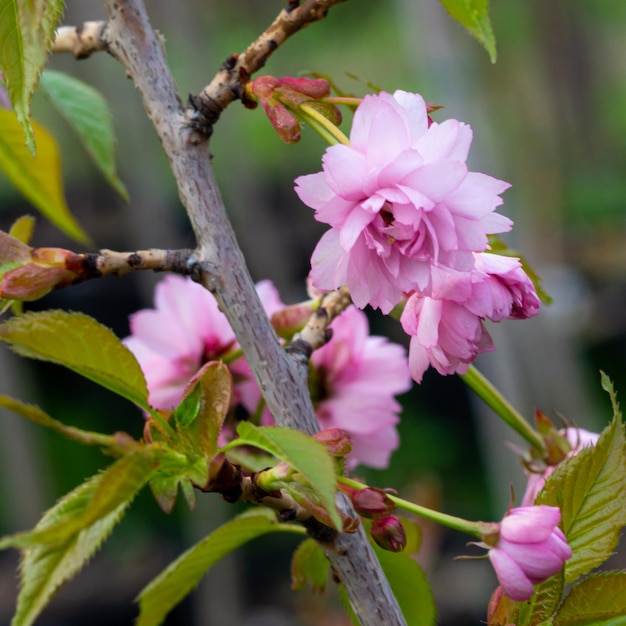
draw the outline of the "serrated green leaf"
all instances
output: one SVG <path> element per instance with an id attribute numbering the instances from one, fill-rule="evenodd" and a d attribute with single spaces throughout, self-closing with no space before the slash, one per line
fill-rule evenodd
<path id="1" fill-rule="evenodd" d="M 436 622 L 436 609 L 433 595 L 427 579 L 421 567 L 407 554 L 403 552 L 393 553 L 382 549 L 373 542 L 372 546 L 404 616 L 407 626 L 433 626 Z"/>
<path id="2" fill-rule="evenodd" d="M 34 154 L 36 137 L 30 124 L 30 103 L 46 59 L 48 50 L 54 38 L 56 26 L 63 12 L 64 0 L 0 0 L 0 69 L 19 122 L 22 125 L 29 151 Z"/>
<path id="3" fill-rule="evenodd" d="M 86 445 L 95 445 L 112 448 L 117 447 L 115 443 L 114 437 L 96 432 L 86 431 L 70 426 L 68 426 L 50 416 L 42 410 L 35 406 L 20 401 L 5 395 L 0 395 L 0 406 L 5 408 L 40 425 L 55 431 L 70 439 Z"/>
<path id="4" fill-rule="evenodd" d="M 514 623 L 520 626 L 539 626 L 547 622 L 549 623 L 557 608 L 561 600 L 564 587 L 564 570 L 561 571 L 539 584 L 535 586 L 536 593 L 529 600 L 517 603 L 519 610 L 519 617 Z"/>
<path id="5" fill-rule="evenodd" d="M 496 44 L 488 12 L 488 0 L 440 0 L 442 4 L 451 16 L 462 25 L 481 43 L 488 53 L 492 62 L 495 63 L 496 59 Z"/>
<path id="6" fill-rule="evenodd" d="M 325 591 L 330 569 L 330 563 L 318 543 L 314 540 L 309 538 L 302 542 L 293 555 L 291 563 L 291 585 L 293 590 L 297 591 L 305 588 L 309 583 L 313 592 L 321 592 Z"/>
<path id="7" fill-rule="evenodd" d="M 140 367 L 134 356 L 111 330 L 85 314 L 53 310 L 34 313 L 27 313 L 18 317 L 14 317 L 0 324 L 0 341 L 8 343 L 15 352 L 21 355 L 62 365 L 97 383 L 148 410 L 148 393 L 144 376 Z"/>
<path id="8" fill-rule="evenodd" d="M 123 515 L 132 500 L 127 499 L 88 527 L 84 528 L 72 536 L 63 544 L 52 547 L 45 545 L 34 546 L 24 551 L 20 569 L 21 583 L 16 612 L 11 626 L 30 626 L 35 620 L 61 585 L 75 575 L 88 561 L 104 542 Z M 104 478 L 105 474 L 99 474 L 81 485 L 65 496 L 51 509 L 45 514 L 32 532 L 43 532 L 80 517 L 88 510 Z"/>
<path id="9" fill-rule="evenodd" d="M 592 574 L 573 586 L 560 608 L 554 619 L 554 626 L 616 626 L 626 624 L 626 571 Z"/>
<path id="10" fill-rule="evenodd" d="M 276 515 L 267 509 L 261 509 L 237 517 L 222 526 L 181 555 L 140 592 L 138 600 L 141 609 L 136 626 L 156 626 L 163 622 L 168 612 L 193 590 L 207 571 L 219 560 L 242 545 L 261 535 L 276 531 L 281 531 L 302 533 L 304 529 L 295 525 L 278 523 Z"/>
<path id="11" fill-rule="evenodd" d="M 612 422 L 605 430 L 595 446 L 585 448 L 559 466 L 546 482 L 545 486 L 535 503 L 561 507 L 562 527 L 574 555 L 565 564 L 565 582 L 570 583 L 605 561 L 612 553 L 618 541 L 621 530 L 626 524 L 626 463 L 624 427 L 620 415 L 617 411 Z"/>
<path id="12" fill-rule="evenodd" d="M 28 201 L 32 203 L 41 213 L 67 235 L 82 243 L 88 243 L 89 239 L 70 212 L 65 201 L 61 172 L 61 163 L 58 148 L 55 140 L 44 127 L 33 121 L 32 126 L 38 149 L 36 158 L 32 156 L 23 144 L 21 128 L 14 112 L 7 110 L 0 110 L 0 168 L 12 183 Z"/>
<path id="13" fill-rule="evenodd" d="M 115 141 L 112 116 L 106 101 L 98 91 L 89 85 L 69 75 L 51 70 L 44 70 L 40 80 L 40 88 L 76 132 L 88 153 L 112 187 L 127 201 L 129 195 L 124 185 L 117 175 L 115 163 Z"/>
<path id="14" fill-rule="evenodd" d="M 324 445 L 312 438 L 298 431 L 274 426 L 257 427 L 248 422 L 242 422 L 237 429 L 239 438 L 231 442 L 223 450 L 240 445 L 249 445 L 262 449 L 287 463 L 298 472 L 320 498 L 336 529 L 340 530 L 342 526 L 341 519 L 335 505 L 336 479 L 334 464 Z"/>
<path id="15" fill-rule="evenodd" d="M 78 534 L 132 500 L 148 481 L 155 469 L 153 456 L 149 450 L 144 448 L 131 453 L 121 458 L 99 475 L 95 487 L 91 490 L 87 499 L 81 500 L 81 508 L 77 511 L 73 510 L 71 515 L 63 516 L 54 523 L 49 519 L 42 528 L 41 523 L 32 531 L 9 536 L 0 540 L 0 547 L 37 548 L 43 545 L 55 548 L 62 546 Z"/>

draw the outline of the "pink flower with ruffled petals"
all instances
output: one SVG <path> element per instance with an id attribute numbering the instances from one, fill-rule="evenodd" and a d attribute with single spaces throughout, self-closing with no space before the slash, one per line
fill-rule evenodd
<path id="1" fill-rule="evenodd" d="M 384 337 L 369 335 L 369 326 L 366 315 L 355 307 L 350 307 L 330 324 L 334 334 L 327 344 L 314 352 L 311 358 L 311 377 L 312 397 L 321 429 L 334 427 L 342 429 L 349 435 L 352 443 L 352 450 L 347 463 L 351 468 L 360 463 L 374 467 L 383 468 L 388 465 L 391 452 L 398 447 L 399 441 L 396 426 L 399 420 L 398 414 L 401 408 L 394 396 L 407 391 L 411 383 L 405 350 L 402 346 L 390 342 Z"/>
<path id="2" fill-rule="evenodd" d="M 497 322 L 505 318 L 528 318 L 538 313 L 539 301 L 533 284 L 522 269 L 518 259 L 485 253 L 474 254 L 475 269 L 465 272 L 432 268 L 432 297 L 425 297 L 416 292 L 409 296 L 400 320 L 405 332 L 411 336 L 409 356 L 409 363 L 413 379 L 420 383 L 424 373 L 431 364 L 440 374 L 466 373 L 469 366 L 480 353 L 493 351 L 495 347 L 483 323 L 485 319 Z"/>
<path id="3" fill-rule="evenodd" d="M 598 442 L 599 434 L 582 429 L 570 427 L 565 429 L 560 429 L 559 434 L 566 438 L 571 447 L 571 449 L 560 463 L 574 456 L 584 448 L 594 446 Z M 544 486 L 547 478 L 553 473 L 557 466 L 548 465 L 544 471 L 540 473 L 532 472 L 527 472 L 528 481 L 525 493 L 522 500 L 521 506 L 531 506 L 535 501 L 538 494 Z"/>
<path id="4" fill-rule="evenodd" d="M 429 124 L 426 104 L 421 96 L 397 90 L 393 95 L 386 93 L 366 96 L 355 113 L 348 147 L 340 144 L 329 147 L 323 158 L 323 171 L 296 179 L 296 191 L 303 202 L 315 210 L 316 219 L 332 227 L 322 238 L 313 253 L 311 279 L 316 288 L 330 290 L 347 283 L 355 304 L 362 309 L 367 303 L 387 313 L 400 301 L 402 294 L 415 291 L 429 296 L 432 265 L 470 271 L 474 262 L 473 253 L 487 248 L 487 234 L 508 231 L 511 227 L 511 220 L 494 212 L 502 202 L 499 195 L 508 188 L 509 184 L 486 175 L 468 171 L 466 161 L 472 138 L 471 128 L 455 119 Z"/>
<path id="5" fill-rule="evenodd" d="M 522 267 L 520 259 L 489 253 L 476 253 L 475 262 L 473 297 L 476 302 L 475 310 L 494 322 L 498 322 L 504 319 L 527 319 L 534 316 L 539 312 L 540 301 L 532 282 Z"/>
<path id="6" fill-rule="evenodd" d="M 141 310 L 130 317 L 131 335 L 124 340 L 125 345 L 132 351 L 139 362 L 147 382 L 150 404 L 158 409 L 168 410 L 174 408 L 182 398 L 185 387 L 193 375 L 208 361 L 219 360 L 239 347 L 229 323 L 210 292 L 190 279 L 168 274 L 155 288 L 155 308 Z M 233 377 L 233 404 L 242 403 L 250 412 L 255 409 L 261 397 L 260 391 L 253 378 L 246 360 L 242 356 L 228 365 Z M 257 290 L 269 314 L 283 307 L 275 288 L 268 280 L 257 285 Z"/>
<path id="7" fill-rule="evenodd" d="M 495 547 L 491 548 L 488 555 L 505 595 L 516 601 L 528 600 L 535 592 L 533 585 L 542 582 L 562 569 L 564 562 L 572 557 L 572 552 L 563 533 L 558 527 L 561 517 L 560 509 L 543 505 L 514 508 L 506 515 L 500 524 L 498 541 Z"/>

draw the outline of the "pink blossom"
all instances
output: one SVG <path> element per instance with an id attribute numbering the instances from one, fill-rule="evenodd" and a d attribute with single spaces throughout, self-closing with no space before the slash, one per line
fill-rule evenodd
<path id="1" fill-rule="evenodd" d="M 402 294 L 415 291 L 428 295 L 431 285 L 431 269 L 434 265 L 467 271 L 473 269 L 473 253 L 487 248 L 487 234 L 508 231 L 512 225 L 511 220 L 493 212 L 502 202 L 499 195 L 509 187 L 507 183 L 483 174 L 468 171 L 466 161 L 472 138 L 471 128 L 455 119 L 429 124 L 426 104 L 421 96 L 397 90 L 393 95 L 386 93 L 366 96 L 355 113 L 349 145 L 333 145 L 325 151 L 322 172 L 296 179 L 296 191 L 303 202 L 315 210 L 316 219 L 331 226 L 313 252 L 311 278 L 317 289 L 330 290 L 347 283 L 355 304 L 362 309 L 367 303 L 387 313 L 400 301 Z"/>
<path id="2" fill-rule="evenodd" d="M 431 365 L 441 374 L 465 373 L 478 354 L 495 350 L 493 343 L 483 322 L 487 319 L 496 322 L 506 318 L 524 318 L 534 316 L 539 311 L 539 301 L 534 286 L 523 270 L 518 259 L 485 253 L 476 253 L 474 269 L 464 272 L 447 269 L 432 268 L 432 296 L 424 296 L 416 292 L 410 295 L 401 316 L 401 323 L 405 332 L 411 336 L 409 362 L 413 379 L 420 383 L 426 369 Z"/>
<path id="3" fill-rule="evenodd" d="M 132 351 L 139 362 L 147 382 L 150 404 L 156 408 L 168 410 L 174 408 L 181 401 L 186 384 L 205 362 L 219 360 L 238 347 L 234 333 L 212 294 L 201 286 L 188 279 L 175 275 L 167 275 L 157 286 L 155 292 L 155 308 L 141 310 L 131 316 L 130 321 L 131 335 L 124 340 L 125 345 Z M 241 403 L 250 411 L 255 409 L 261 396 L 245 359 L 239 358 L 229 365 L 234 381 L 234 403 Z M 264 282 L 257 285 L 257 289 L 270 314 L 282 306 L 272 283 Z"/>
<path id="4" fill-rule="evenodd" d="M 572 556 L 572 552 L 563 533 L 558 527 L 561 517 L 559 508 L 542 505 L 516 508 L 512 509 L 500 523 L 499 538 L 496 545 L 489 552 L 489 557 L 505 595 L 516 601 L 528 600 L 535 592 L 533 585 L 542 582 L 562 569 L 564 562 Z"/>
<path id="5" fill-rule="evenodd" d="M 348 464 L 352 467 L 359 463 L 380 468 L 388 466 L 390 453 L 398 447 L 399 441 L 396 426 L 399 420 L 398 414 L 401 408 L 394 396 L 409 390 L 411 382 L 404 348 L 379 336 L 369 336 L 369 326 L 366 315 L 355 307 L 350 307 L 331 323 L 333 337 L 327 344 L 314 352 L 311 358 L 311 381 L 312 397 L 321 429 L 337 427 L 349 434 L 352 444 L 352 452 L 348 458 Z"/>
<path id="6" fill-rule="evenodd" d="M 598 434 L 581 429 L 571 427 L 559 430 L 559 434 L 566 438 L 572 448 L 561 462 L 574 456 L 581 450 L 586 447 L 595 446 L 599 437 Z M 544 471 L 540 473 L 532 472 L 527 472 L 528 481 L 525 493 L 522 500 L 522 506 L 531 506 L 535 501 L 538 494 L 544 486 L 546 480 L 558 466 L 548 465 Z"/>
<path id="7" fill-rule="evenodd" d="M 393 397 L 411 387 L 405 348 L 380 337 L 370 336 L 366 314 L 352 306 L 332 322 L 333 337 L 326 345 L 314 352 L 311 359 L 313 399 L 321 429 L 340 428 L 348 434 L 352 443 L 349 465 L 353 466 L 360 462 L 375 467 L 386 467 L 391 453 L 400 444 L 396 428 L 400 406 Z M 171 274 L 158 284 L 155 293 L 155 309 L 143 309 L 130 317 L 131 335 L 123 340 L 139 361 L 147 381 L 150 402 L 156 409 L 172 409 L 179 403 L 189 379 L 208 361 L 222 358 L 239 348 L 231 327 L 210 293 L 192 281 Z M 233 404 L 240 404 L 251 413 L 256 412 L 262 395 L 245 359 L 241 357 L 228 364 L 234 379 Z M 257 284 L 257 291 L 267 313 L 271 316 L 285 308 L 270 280 Z M 273 424 L 273 419 L 266 407 L 260 418 L 263 424 Z"/>

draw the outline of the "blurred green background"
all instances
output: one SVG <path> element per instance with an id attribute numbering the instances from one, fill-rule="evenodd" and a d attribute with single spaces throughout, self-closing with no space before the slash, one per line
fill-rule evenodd
<path id="1" fill-rule="evenodd" d="M 477 43 L 448 16 L 436 0 L 352 0 L 333 8 L 325 20 L 306 29 L 272 55 L 265 72 L 278 76 L 313 71 L 330 74 L 343 89 L 362 96 L 368 81 L 386 90 L 405 89 L 445 108 L 434 116 L 440 121 L 452 116 L 470 124 L 475 132 L 469 167 L 512 182 L 501 211 L 516 221 L 508 242 L 521 250 L 542 276 L 555 302 L 536 319 L 490 327 L 499 350 L 480 359 L 478 365 L 530 420 L 536 407 L 592 430 L 600 430 L 610 417 L 608 400 L 600 390 L 598 368 L 605 370 L 623 393 L 626 386 L 626 4 L 621 0 L 498 0 L 490 9 L 500 57 L 494 66 Z M 34 112 L 60 142 L 68 205 L 99 246 L 119 250 L 192 247 L 194 242 L 167 163 L 133 85 L 113 58 L 102 52 L 82 62 L 59 54 L 49 65 L 95 85 L 110 102 L 117 132 L 119 170 L 132 198 L 126 205 L 105 185 L 64 122 L 41 96 L 35 97 Z M 508 504 L 510 483 L 520 498 L 524 483 L 517 456 L 504 442 L 520 442 L 468 393 L 459 379 L 431 374 L 403 398 L 402 443 L 388 470 L 360 472 L 372 484 L 397 487 L 401 494 L 471 519 L 499 519 Z M 260 110 L 248 111 L 236 101 L 222 116 L 210 145 L 221 190 L 254 279 L 272 278 L 286 303 L 303 298 L 310 254 L 324 229 L 294 195 L 294 177 L 319 170 L 324 143 L 307 128 L 299 145 L 282 145 Z M 56 625 L 130 624 L 136 612 L 132 599 L 171 559 L 233 513 L 217 497 L 203 496 L 194 515 L 180 502 L 171 516 L 163 515 L 147 492 L 140 497 L 104 549 L 78 578 L 66 585 L 37 623 Z M 171 615 L 167 624 L 228 625 L 346 624 L 332 591 L 324 599 L 289 590 L 289 559 L 293 538 L 256 542 L 215 568 L 199 591 Z M 5 413 L 0 422 L 0 533 L 28 528 L 60 496 L 109 462 L 97 452 L 65 441 Z M 187 2 L 148 3 L 152 21 L 165 37 L 168 57 L 182 96 L 200 91 L 228 55 L 246 48 L 285 3 L 256 0 Z M 19 359 L 1 349 L 2 392 L 36 403 L 60 420 L 86 428 L 142 434 L 142 416 L 136 408 L 59 367 Z M 454 556 L 466 553 L 465 538 L 425 525 L 419 558 L 434 586 L 442 625 L 479 624 L 496 581 L 488 564 L 480 561 L 452 562 Z M 29 308 L 61 308 L 86 311 L 125 337 L 130 313 L 151 303 L 154 274 L 94 281 L 49 295 Z M 14 607 L 16 553 L 0 553 L 0 624 L 8 624 Z M 0 178 L 0 227 L 6 231 L 16 217 L 32 211 L 4 179 Z M 68 2 L 66 24 L 107 17 L 100 1 Z M 77 248 L 43 219 L 39 219 L 33 244 Z M 407 342 L 397 324 L 372 315 L 373 331 Z"/>

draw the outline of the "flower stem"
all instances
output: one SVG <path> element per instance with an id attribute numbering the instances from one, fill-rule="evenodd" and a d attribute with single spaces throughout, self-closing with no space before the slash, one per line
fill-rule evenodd
<path id="1" fill-rule="evenodd" d="M 299 108 L 300 116 L 331 145 L 341 143 L 345 145 L 349 145 L 349 140 L 342 131 L 323 115 L 308 103 L 302 103 Z"/>
<path id="2" fill-rule="evenodd" d="M 403 509 L 424 518 L 435 522 L 452 529 L 480 538 L 482 537 L 482 523 L 465 520 L 461 518 L 432 510 L 387 493 L 387 497 L 391 500 L 398 506 Z M 369 486 L 346 477 L 339 476 L 338 481 L 355 489 L 361 490 Z"/>
<path id="3" fill-rule="evenodd" d="M 519 434 L 532 446 L 544 456 L 547 453 L 544 441 L 540 435 L 524 418 L 506 399 L 486 377 L 473 366 L 470 366 L 466 374 L 459 375 L 470 388 L 509 426 Z"/>
<path id="4" fill-rule="evenodd" d="M 332 104 L 340 104 L 350 106 L 357 107 L 362 103 L 362 98 L 352 97 L 332 96 L 324 98 L 324 102 Z"/>

